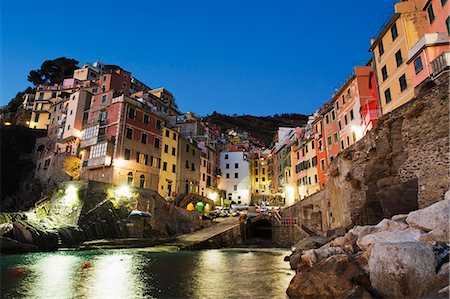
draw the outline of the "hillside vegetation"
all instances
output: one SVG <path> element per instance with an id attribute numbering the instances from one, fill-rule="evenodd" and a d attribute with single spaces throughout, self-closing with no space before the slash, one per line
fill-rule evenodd
<path id="1" fill-rule="evenodd" d="M 253 116 L 249 115 L 235 116 L 231 116 L 213 112 L 212 115 L 205 117 L 205 120 L 210 122 L 216 125 L 224 132 L 229 129 L 236 129 L 240 131 L 245 131 L 249 132 L 251 136 L 258 140 L 267 147 L 269 147 L 278 128 L 279 127 L 293 127 L 305 125 L 308 117 L 306 115 L 298 114 L 276 114 L 273 116 Z"/>

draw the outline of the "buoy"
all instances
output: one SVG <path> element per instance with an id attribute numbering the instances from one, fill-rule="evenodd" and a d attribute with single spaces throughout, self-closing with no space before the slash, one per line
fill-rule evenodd
<path id="1" fill-rule="evenodd" d="M 10 275 L 14 277 L 21 277 L 25 275 L 27 271 L 26 270 L 26 269 L 18 267 L 13 267 L 10 271 Z"/>
<path id="2" fill-rule="evenodd" d="M 88 261 L 84 261 L 82 265 L 82 269 L 86 269 L 92 267 L 92 264 Z"/>

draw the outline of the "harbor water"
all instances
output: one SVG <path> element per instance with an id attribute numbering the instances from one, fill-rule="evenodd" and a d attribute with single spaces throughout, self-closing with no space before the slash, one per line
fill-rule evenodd
<path id="1" fill-rule="evenodd" d="M 32 253 L 19 255 L 5 255 L 0 257 L 1 271 L 1 298 L 205 298 L 287 298 L 285 291 L 294 274 L 283 258 L 291 252 L 281 249 L 227 249 L 192 251 L 180 251 L 164 247 L 155 248 L 83 251 L 65 251 Z"/>

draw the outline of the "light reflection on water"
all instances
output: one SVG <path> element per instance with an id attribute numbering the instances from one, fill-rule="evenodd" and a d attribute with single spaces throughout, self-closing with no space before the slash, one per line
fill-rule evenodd
<path id="1" fill-rule="evenodd" d="M 2 256 L 0 260 L 1 270 L 1 298 L 176 298 L 286 298 L 285 291 L 294 273 L 289 268 L 289 264 L 282 259 L 289 252 L 284 250 L 251 251 L 243 250 L 166 251 L 156 252 L 150 250 L 128 249 L 126 250 L 108 250 L 73 252 L 34 253 L 23 255 Z M 25 269 L 27 273 L 22 277 L 11 276 L 11 269 L 15 267 Z M 83 267 L 84 262 L 89 262 L 91 267 Z"/>

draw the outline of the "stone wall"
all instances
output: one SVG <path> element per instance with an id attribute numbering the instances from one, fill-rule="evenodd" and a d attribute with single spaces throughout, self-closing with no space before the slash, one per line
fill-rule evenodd
<path id="1" fill-rule="evenodd" d="M 305 199 L 296 205 L 283 211 L 283 215 L 299 217 L 304 225 L 323 231 L 339 228 L 348 228 L 358 224 L 374 224 L 387 217 L 426 207 L 442 199 L 450 184 L 449 171 L 449 81 L 448 72 L 436 80 L 420 87 L 420 92 L 415 99 L 379 119 L 375 127 L 361 140 L 338 155 L 327 171 L 328 179 L 324 190 Z"/>

